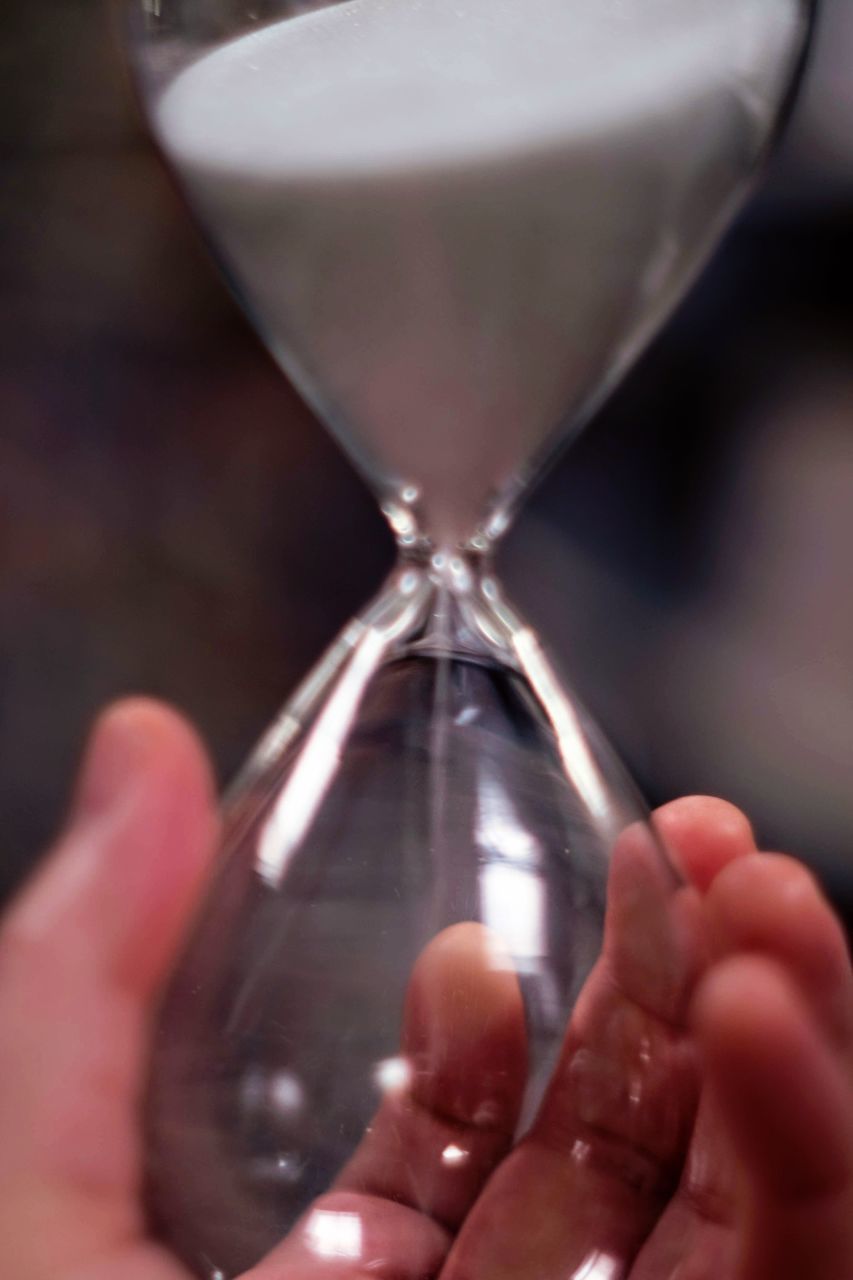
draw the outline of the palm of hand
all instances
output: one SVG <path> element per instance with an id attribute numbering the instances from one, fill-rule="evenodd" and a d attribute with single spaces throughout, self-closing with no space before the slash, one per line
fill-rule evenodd
<path id="1" fill-rule="evenodd" d="M 541 1113 L 521 1143 L 510 1147 L 526 1069 L 521 1006 L 513 977 L 487 964 L 479 928 L 463 925 L 431 943 L 415 971 L 407 1007 L 404 1050 L 416 1067 L 410 1091 L 388 1099 L 338 1183 L 251 1274 L 251 1280 L 347 1280 L 374 1275 L 393 1280 L 749 1280 L 841 1280 L 853 1272 L 853 1115 L 847 1070 L 853 1044 L 853 982 L 841 929 L 807 873 L 786 859 L 756 854 L 746 819 L 722 802 L 692 799 L 660 810 L 659 822 L 689 887 L 662 885 L 639 845 L 627 844 L 613 860 L 605 952 L 583 991 Z M 10 913 L 0 939 L 0 1235 L 5 1267 L 21 1280 L 189 1280 L 181 1264 L 146 1234 L 137 1115 L 151 1005 L 198 889 L 212 840 L 212 800 L 203 758 L 195 740 L 173 715 L 137 702 L 112 712 L 95 737 L 71 825 L 47 867 Z M 322 1245 L 324 1216 L 345 1212 L 359 1218 L 361 1246 L 357 1259 Z"/>

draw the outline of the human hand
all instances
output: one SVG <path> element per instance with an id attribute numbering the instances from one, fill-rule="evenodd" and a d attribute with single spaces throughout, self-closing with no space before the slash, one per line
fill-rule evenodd
<path id="1" fill-rule="evenodd" d="M 567 1033 L 566 1049 L 539 1118 L 515 1148 L 511 1140 L 524 1080 L 523 1020 L 515 979 L 489 965 L 487 940 L 478 926 L 461 925 L 432 942 L 416 968 L 407 1003 L 404 1051 L 417 1059 L 438 1030 L 446 1050 L 413 1078 L 412 1094 L 390 1101 L 337 1183 L 272 1255 L 252 1269 L 251 1280 L 345 1280 L 372 1274 L 403 1280 L 675 1280 L 845 1280 L 853 1271 L 853 982 L 842 930 L 808 874 L 789 859 L 757 853 L 746 818 L 721 801 L 693 798 L 660 809 L 656 821 L 688 883 L 661 906 L 666 929 L 650 935 L 635 851 L 628 842 L 613 864 L 605 953 L 590 978 Z M 141 1197 L 142 1157 L 138 1118 L 151 1011 L 207 869 L 216 829 L 211 783 L 202 750 L 189 729 L 171 711 L 134 701 L 109 712 L 94 734 L 68 826 L 47 862 L 14 903 L 0 932 L 0 1250 L 6 1274 L 18 1280 L 189 1280 L 181 1264 L 148 1235 Z M 337 1206 L 361 1215 L 364 1245 L 359 1259 L 319 1258 L 311 1251 L 312 1217 Z M 452 1142 L 470 1158 L 430 1179 L 416 1207 L 396 1181 Z M 497 1061 L 503 1086 L 498 1111 L 478 1116 L 477 1081 Z M 465 990 L 472 999 L 448 1004 L 442 992 Z M 480 1018 L 453 1013 L 474 1006 Z"/>

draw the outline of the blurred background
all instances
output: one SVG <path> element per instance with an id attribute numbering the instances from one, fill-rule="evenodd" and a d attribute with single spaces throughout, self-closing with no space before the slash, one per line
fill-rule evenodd
<path id="1" fill-rule="evenodd" d="M 348 616 L 374 591 L 392 558 L 391 541 L 367 492 L 260 348 L 218 279 L 134 112 L 104 0 L 42 0 L 4 5 L 0 17 L 0 700 L 0 894 L 12 887 L 59 822 L 85 728 L 102 702 L 134 690 L 162 696 L 184 708 L 207 737 L 223 781 L 237 766 L 287 694 Z M 795 122 L 763 188 L 702 281 L 620 392 L 531 498 L 501 557 L 509 592 L 540 628 L 654 803 L 691 791 L 722 793 L 748 810 L 765 845 L 793 851 L 815 866 L 850 919 L 853 912 L 853 9 L 849 0 L 825 0 L 815 57 Z"/>

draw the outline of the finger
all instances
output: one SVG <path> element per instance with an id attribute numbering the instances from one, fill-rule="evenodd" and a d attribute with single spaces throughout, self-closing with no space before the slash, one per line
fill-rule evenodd
<path id="1" fill-rule="evenodd" d="M 453 1229 L 462 1221 L 489 1174 L 508 1149 L 514 1134 L 526 1080 L 526 1036 L 522 998 L 512 962 L 489 931 L 479 924 L 467 923 L 445 930 L 424 950 L 413 972 L 406 999 L 402 1050 L 411 1077 L 408 1088 L 387 1096 L 366 1138 L 336 1184 L 414 1207 Z"/>
<path id="2" fill-rule="evenodd" d="M 482 1274 L 493 1280 L 575 1274 L 600 1257 L 602 1269 L 622 1267 L 636 1252 L 676 1178 L 693 1118 L 697 1076 L 686 1028 L 687 1006 L 705 954 L 699 894 L 674 875 L 650 829 L 637 826 L 624 833 L 615 850 L 610 874 L 603 954 L 578 1001 L 556 1071 L 533 1128 L 497 1172 L 466 1223 L 442 1276 L 450 1280 Z"/>
<path id="3" fill-rule="evenodd" d="M 697 976 L 707 961 L 707 932 L 700 898 L 725 868 L 756 850 L 751 827 L 744 814 L 728 802 L 713 797 L 695 796 L 680 799 L 658 809 L 651 820 L 661 846 L 638 826 L 625 833 L 615 850 L 609 883 L 604 956 L 609 974 L 618 988 L 635 1004 L 672 1023 L 682 1025 Z M 671 874 L 660 849 L 664 849 L 677 874 Z"/>
<path id="4" fill-rule="evenodd" d="M 853 1105 L 847 1072 L 841 1057 L 817 1023 L 801 993 L 780 966 L 759 957 L 736 957 L 714 968 L 696 998 L 695 1020 L 711 1085 L 743 1172 L 742 1203 L 746 1241 L 738 1280 L 836 1280 L 853 1269 Z"/>
<path id="5" fill-rule="evenodd" d="M 25 960 L 38 948 L 40 956 L 72 958 L 100 980 L 123 986 L 140 999 L 146 998 L 167 970 L 209 860 L 216 823 L 211 775 L 204 752 L 194 732 L 175 711 L 142 698 L 123 701 L 102 714 L 93 730 L 73 800 L 69 821 L 52 854 L 13 906 L 3 927 L 3 955 L 26 953 Z"/>
<path id="6" fill-rule="evenodd" d="M 445 930 L 426 947 L 413 971 L 406 998 L 398 1084 L 389 1090 L 366 1136 L 328 1195 L 315 1203 L 283 1244 L 251 1274 L 254 1280 L 357 1275 L 382 1265 L 396 1277 L 434 1275 L 448 1248 L 449 1240 L 513 1139 L 526 1079 L 526 1036 L 520 988 L 509 959 L 486 928 L 469 922 Z M 337 1230 L 349 1240 L 333 1246 Z"/>
<path id="7" fill-rule="evenodd" d="M 726 869 L 718 878 L 708 896 L 708 912 L 716 946 L 720 953 L 756 952 L 775 958 L 798 985 L 811 1010 L 840 1047 L 853 1048 L 853 975 L 847 942 L 842 927 L 812 874 L 797 860 L 781 855 L 755 854 Z"/>
<path id="8" fill-rule="evenodd" d="M 750 822 L 740 809 L 724 800 L 707 796 L 691 796 L 678 799 L 656 810 L 652 820 L 659 837 L 687 881 L 704 894 L 723 870 L 731 863 L 757 850 Z"/>
<path id="9" fill-rule="evenodd" d="M 800 990 L 812 1013 L 838 1046 L 850 1053 L 853 989 L 847 947 L 841 927 L 812 877 L 799 863 L 783 856 L 754 853 L 729 861 L 718 873 L 707 893 L 705 907 L 715 951 L 720 956 L 754 952 L 776 960 Z M 734 1247 L 736 1158 L 713 1091 L 706 1091 L 702 1098 L 691 1145 L 678 1193 L 654 1233 L 638 1266 L 638 1280 L 666 1273 L 664 1260 L 687 1252 L 707 1258 L 716 1251 L 718 1272 L 724 1267 L 718 1256 Z"/>
<path id="10" fill-rule="evenodd" d="M 25 1239 L 27 1249 L 44 1258 L 43 1275 L 112 1237 L 127 1239 L 136 1227 L 135 1191 L 140 1166 L 134 1110 L 144 1061 L 149 998 L 169 963 L 208 859 L 214 825 L 209 770 L 193 734 L 175 714 L 142 700 L 116 706 L 99 721 L 88 750 L 70 823 L 40 872 L 13 905 L 0 931 L 0 1131 L 0 1176 L 4 1189 L 0 1211 L 10 1231 L 0 1228 L 2 1239 Z M 11 1229 L 16 1220 L 30 1223 L 25 1234 Z M 23 1262 L 9 1274 L 28 1274 Z"/>

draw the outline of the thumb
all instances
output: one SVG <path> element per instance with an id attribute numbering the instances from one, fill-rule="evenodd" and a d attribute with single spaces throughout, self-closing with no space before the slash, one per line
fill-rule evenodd
<path id="1" fill-rule="evenodd" d="M 739 956 L 717 966 L 707 978 L 696 1000 L 695 1017 L 709 1081 L 741 1166 L 741 1254 L 737 1280 L 836 1280 L 853 1274 L 853 1093 L 847 1064 L 820 1027 L 801 994 L 780 966 L 758 956 Z"/>
<path id="2" fill-rule="evenodd" d="M 211 781 L 203 753 L 193 733 L 176 714 L 151 702 L 133 699 L 104 713 L 93 732 L 69 824 L 41 869 L 12 905 L 0 929 L 0 1241 L 9 1273 L 20 1276 L 60 1275 L 65 1267 L 132 1235 L 140 1228 L 137 1193 L 140 1171 L 136 1109 L 146 1058 L 149 1011 L 153 996 L 171 961 L 209 859 L 215 825 Z"/>

